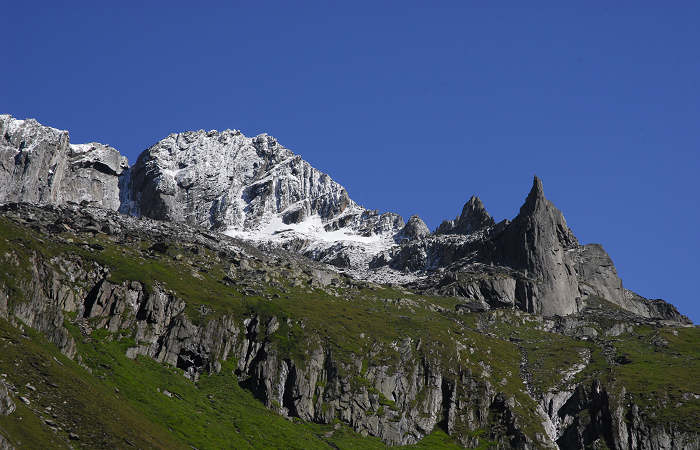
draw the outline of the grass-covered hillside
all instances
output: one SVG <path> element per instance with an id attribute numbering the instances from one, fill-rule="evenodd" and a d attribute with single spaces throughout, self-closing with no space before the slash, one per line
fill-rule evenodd
<path id="1" fill-rule="evenodd" d="M 36 209 L 34 217 L 7 212 L 0 219 L 0 373 L 17 410 L 0 418 L 0 434 L 14 448 L 384 448 L 394 429 L 421 434 L 415 448 L 503 447 L 516 446 L 544 447 L 575 442 L 611 446 L 618 437 L 612 411 L 619 407 L 627 428 L 667 429 L 672 436 L 700 435 L 700 331 L 695 327 L 681 327 L 617 314 L 614 306 L 598 300 L 577 317 L 549 319 L 510 309 L 465 313 L 456 308 L 460 298 L 427 296 L 395 286 L 382 286 L 357 281 L 292 254 L 267 254 L 237 242 L 183 228 L 117 222 L 110 230 L 84 219 Z M 95 287 L 102 279 L 116 287 L 109 301 L 118 306 L 121 293 L 137 282 L 144 304 L 138 307 L 134 296 L 126 309 L 112 309 L 94 317 L 87 314 L 89 303 L 103 301 Z M 204 336 L 207 324 L 231 319 L 227 351 L 217 353 L 206 344 L 219 338 Z M 186 304 L 161 324 L 149 309 L 156 292 Z M 597 383 L 605 389 L 608 413 L 597 418 L 589 387 Z M 64 330 L 75 345 L 72 360 L 59 351 L 57 329 Z M 178 342 L 176 363 L 158 362 L 158 355 L 173 352 L 170 342 Z M 558 392 L 570 399 L 553 412 L 547 399 Z M 119 315 L 124 326 L 105 328 L 107 315 Z M 311 387 L 303 383 L 310 375 L 317 378 Z M 196 369 L 195 377 L 182 368 Z"/>

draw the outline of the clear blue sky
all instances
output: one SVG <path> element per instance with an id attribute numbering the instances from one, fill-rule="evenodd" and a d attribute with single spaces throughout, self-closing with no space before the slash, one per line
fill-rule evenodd
<path id="1" fill-rule="evenodd" d="M 134 161 L 140 151 L 173 131 L 237 128 L 251 136 L 265 131 L 343 184 L 355 200 L 367 207 L 423 217 L 431 228 L 456 215 L 470 195 L 477 193 L 497 220 L 515 217 L 536 173 L 543 179 L 546 195 L 558 205 L 582 243 L 601 242 L 611 255 L 626 286 L 648 297 L 664 297 L 699 322 L 698 282 L 700 267 L 700 35 L 698 2 L 572 2 L 579 6 L 561 6 L 561 2 L 498 2 L 502 7 L 481 6 L 484 2 L 242 2 L 148 3 L 148 7 L 118 1 L 119 7 L 105 7 L 106 3 L 8 2 L 0 18 L 0 112 L 70 130 L 72 142 L 100 141 L 114 146 Z"/>

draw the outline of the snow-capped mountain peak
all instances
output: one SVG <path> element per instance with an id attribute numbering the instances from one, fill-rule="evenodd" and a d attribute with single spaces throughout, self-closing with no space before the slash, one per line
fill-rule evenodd
<path id="1" fill-rule="evenodd" d="M 342 266 L 358 265 L 366 267 L 373 256 L 395 244 L 395 237 L 405 225 L 401 216 L 390 213 L 380 214 L 359 205 L 350 198 L 345 188 L 282 145 L 273 137 L 266 134 L 248 138 L 237 130 L 201 131 L 170 134 L 142 153 L 130 172 L 124 211 L 134 215 L 184 222 L 220 231 L 231 236 L 299 251 Z"/>

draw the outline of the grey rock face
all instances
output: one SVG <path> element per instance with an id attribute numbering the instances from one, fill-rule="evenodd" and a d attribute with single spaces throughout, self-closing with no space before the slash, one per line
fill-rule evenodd
<path id="1" fill-rule="evenodd" d="M 112 210 L 118 210 L 121 203 L 119 186 L 121 177 L 128 169 L 128 161 L 114 148 L 98 143 L 70 145 L 69 158 L 68 162 L 70 169 L 62 178 L 60 186 L 60 202 L 72 202 L 79 203 L 86 201 L 96 206 Z"/>
<path id="2" fill-rule="evenodd" d="M 19 201 L 25 201 L 38 204 L 55 202 L 58 195 L 57 182 L 65 170 L 69 143 L 67 132 L 45 127 L 30 119 L 25 121 L 16 120 L 8 115 L 1 115 L 0 120 L 0 185 L 4 186 L 0 194 L 0 201 L 4 202 Z"/>
<path id="3" fill-rule="evenodd" d="M 13 401 L 7 388 L 2 380 L 0 380 L 0 416 L 5 416 L 11 414 L 15 411 L 16 407 Z"/>
<path id="4" fill-rule="evenodd" d="M 119 177 L 128 166 L 127 160 L 111 147 L 96 143 L 76 145 L 69 144 L 68 132 L 41 125 L 33 119 L 17 120 L 8 115 L 0 115 L 0 186 L 0 203 L 23 201 L 38 204 L 61 204 L 67 202 L 85 202 L 116 211 L 120 206 L 119 192 Z"/>
<path id="5" fill-rule="evenodd" d="M 72 358 L 76 351 L 76 344 L 68 331 L 63 327 L 64 311 L 74 311 L 79 302 L 78 298 L 79 293 L 70 288 L 68 281 L 70 277 L 55 271 L 47 261 L 36 261 L 32 268 L 32 274 L 31 278 L 22 282 L 22 289 L 26 294 L 25 301 L 16 303 L 11 309 L 12 315 L 31 327 L 40 331 L 66 355 Z M 83 271 L 82 274 L 87 277 L 88 273 Z M 84 282 L 90 282 L 86 278 Z"/>
<path id="6" fill-rule="evenodd" d="M 541 181 L 535 177 L 533 186 L 517 217 L 511 222 L 503 222 L 496 225 L 484 210 L 480 201 L 474 197 L 465 206 L 462 216 L 455 221 L 444 223 L 437 233 L 451 234 L 433 236 L 414 243 L 404 244 L 387 263 L 396 269 L 425 270 L 445 268 L 432 274 L 421 284 L 424 289 L 443 295 L 455 295 L 494 305 L 514 305 L 525 311 L 547 315 L 565 315 L 575 313 L 579 308 L 580 297 L 576 266 L 579 245 L 561 213 L 544 195 Z M 610 287 L 608 277 L 596 276 L 592 252 L 581 251 L 580 263 L 590 269 L 585 275 L 592 285 L 602 290 Z M 500 267 L 498 281 L 488 281 L 478 274 L 487 273 L 484 264 Z M 475 227 L 483 227 L 465 236 L 451 236 L 455 231 L 473 230 Z M 583 261 L 590 261 L 587 267 Z"/>
<path id="7" fill-rule="evenodd" d="M 607 299 L 614 303 L 622 305 L 625 300 L 624 290 L 613 263 L 613 262 L 600 244 L 588 244 L 577 249 L 575 258 L 576 264 L 576 272 L 578 276 L 580 293 L 584 297 L 593 295 Z M 632 308 L 627 305 L 626 309 Z"/>
<path id="8" fill-rule="evenodd" d="M 186 223 L 220 231 L 229 231 L 236 236 L 253 240 L 264 246 L 290 249 L 341 266 L 366 269 L 371 258 L 381 249 L 394 245 L 394 237 L 404 226 L 403 219 L 396 214 L 367 210 L 351 200 L 343 187 L 267 135 L 249 138 L 236 131 L 188 132 L 170 135 L 141 154 L 133 168 L 129 168 L 126 160 L 113 148 L 98 143 L 70 145 L 67 132 L 44 126 L 31 119 L 22 121 L 3 114 L 0 118 L 0 203 L 17 202 L 60 205 L 69 202 L 84 203 L 132 215 Z"/>
<path id="9" fill-rule="evenodd" d="M 385 256 L 384 262 L 395 270 L 430 271 L 441 267 L 445 267 L 458 261 L 467 258 L 481 246 L 481 240 L 472 236 L 452 235 L 438 236 L 432 235 L 421 239 L 404 243 L 401 247 L 393 249 Z M 374 264 L 380 264 L 382 260 L 378 258 Z"/>
<path id="10" fill-rule="evenodd" d="M 124 186 L 129 195 L 123 201 L 122 212 L 162 220 L 170 220 L 222 231 L 229 235 L 252 240 L 267 249 L 279 248 L 294 251 L 335 266 L 361 270 L 366 269 L 370 260 L 379 249 L 394 245 L 394 237 L 405 225 L 400 215 L 367 210 L 352 201 L 343 187 L 267 135 L 247 138 L 238 131 L 227 130 L 222 132 L 189 132 L 170 135 L 144 152 L 130 171 L 129 182 Z"/>
<path id="11" fill-rule="evenodd" d="M 1 434 L 0 437 L 0 450 L 14 450 L 14 448 L 7 439 L 5 439 Z"/>
<path id="12" fill-rule="evenodd" d="M 545 198 L 541 181 L 535 176 L 532 188 L 518 215 L 496 240 L 496 250 L 493 256 L 496 262 L 525 272 L 530 276 L 539 280 L 535 287 L 538 291 L 534 297 L 535 302 L 528 310 L 546 315 L 565 315 L 578 311 L 577 300 L 579 296 L 573 256 L 570 251 L 578 248 L 578 241 L 568 227 L 562 213 L 549 201 Z"/>
<path id="13" fill-rule="evenodd" d="M 662 300 L 649 300 L 624 288 L 621 280 L 618 276 L 614 265 L 610 257 L 599 244 L 588 244 L 579 247 L 575 254 L 576 270 L 581 298 L 586 299 L 592 296 L 605 299 L 621 307 L 626 310 L 643 317 L 648 318 L 672 321 L 678 323 L 690 323 L 689 319 L 679 313 L 675 307 Z"/>
<path id="14" fill-rule="evenodd" d="M 127 196 L 123 198 L 121 212 L 162 220 L 176 221 L 221 231 L 229 235 L 254 241 L 263 248 L 294 251 L 335 266 L 353 270 L 364 270 L 378 250 L 394 245 L 395 236 L 404 226 L 403 218 L 396 214 L 367 210 L 351 200 L 345 188 L 278 143 L 275 138 L 265 135 L 248 138 L 238 131 L 201 131 L 172 134 L 144 152 L 130 171 L 128 181 L 124 186 Z"/>
<path id="15" fill-rule="evenodd" d="M 406 240 L 414 240 L 423 238 L 430 235 L 430 230 L 422 219 L 418 215 L 413 215 L 409 220 L 404 227 L 397 236 L 397 240 L 401 241 L 405 239 Z"/>
<path id="16" fill-rule="evenodd" d="M 265 135 L 249 138 L 235 130 L 188 132 L 170 135 L 147 150 L 139 158 L 132 169 L 130 190 L 134 205 L 129 212 L 161 220 L 172 220 L 209 228 L 223 229 L 228 227 L 252 229 L 259 225 L 265 215 L 280 215 L 285 224 L 296 224 L 317 213 L 326 222 L 348 211 L 360 215 L 363 211 L 349 197 L 345 189 L 325 174 L 313 168 L 299 156 L 279 144 L 275 138 Z"/>
<path id="17" fill-rule="evenodd" d="M 473 195 L 464 206 L 461 215 L 452 221 L 445 221 L 436 229 L 436 234 L 469 234 L 482 229 L 495 225 L 494 219 L 489 215 L 480 199 Z"/>
<path id="18" fill-rule="evenodd" d="M 632 291 L 624 289 L 624 302 L 623 307 L 628 310 L 643 317 L 684 324 L 692 324 L 692 321 L 684 315 L 680 314 L 675 306 L 661 299 L 647 299 Z"/>
<path id="19" fill-rule="evenodd" d="M 693 433 L 684 432 L 678 424 L 667 426 L 656 425 L 645 419 L 640 413 L 640 408 L 628 400 L 624 387 L 607 386 L 596 380 L 590 385 L 579 385 L 563 404 L 559 404 L 553 411 L 562 423 L 562 428 L 557 443 L 560 448 L 589 448 L 602 445 L 616 449 L 673 450 L 699 449 L 700 445 Z M 588 414 L 579 414 L 584 410 Z"/>
<path id="20" fill-rule="evenodd" d="M 549 316 L 572 314 L 580 310 L 584 301 L 591 297 L 602 298 L 642 317 L 686 323 L 687 319 L 682 316 L 668 303 L 661 301 L 651 301 L 625 290 L 610 257 L 599 244 L 580 245 L 561 213 L 544 195 L 541 181 L 536 177 L 531 190 L 516 219 L 493 224 L 477 199 L 473 197 L 465 207 L 462 216 L 454 221 L 444 222 L 435 234 L 404 241 L 400 245 L 380 253 L 369 263 L 372 268 L 389 267 L 397 271 L 422 273 L 427 276 L 410 284 L 413 288 L 437 295 L 461 297 L 465 299 L 464 308 L 516 307 L 525 311 Z M 477 223 L 487 226 L 467 234 L 458 234 L 460 219 L 482 217 Z"/>

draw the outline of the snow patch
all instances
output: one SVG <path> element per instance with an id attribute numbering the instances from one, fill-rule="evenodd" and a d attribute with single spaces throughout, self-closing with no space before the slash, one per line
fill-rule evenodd
<path id="1" fill-rule="evenodd" d="M 95 145 L 88 143 L 84 144 L 70 144 L 70 147 L 73 153 L 77 155 L 79 154 L 86 153 L 93 149 Z"/>
<path id="2" fill-rule="evenodd" d="M 229 236 L 252 241 L 262 241 L 287 240 L 291 238 L 305 237 L 312 241 L 319 243 L 326 243 L 349 242 L 363 244 L 367 246 L 379 249 L 386 249 L 388 245 L 394 245 L 391 236 L 381 235 L 362 236 L 349 229 L 341 229 L 333 231 L 326 231 L 320 215 L 312 215 L 300 223 L 285 224 L 280 215 L 268 215 L 257 229 L 247 230 L 236 227 L 230 227 L 223 233 Z"/>
<path id="3" fill-rule="evenodd" d="M 269 215 L 261 221 L 261 225 L 256 230 L 248 230 L 235 227 L 230 227 L 223 233 L 231 237 L 249 241 L 255 244 L 278 245 L 282 248 L 286 242 L 301 241 L 305 243 L 303 248 L 300 252 L 309 255 L 314 259 L 323 261 L 322 255 L 329 254 L 329 260 L 335 255 L 340 255 L 348 259 L 349 267 L 337 268 L 338 272 L 345 273 L 355 278 L 382 284 L 401 284 L 417 280 L 422 277 L 414 273 L 405 273 L 397 271 L 386 266 L 376 269 L 370 269 L 369 264 L 376 255 L 387 250 L 396 245 L 392 233 L 378 234 L 373 234 L 369 236 L 362 235 L 349 228 L 327 231 L 320 216 L 313 215 L 298 223 L 285 224 L 280 215 Z"/>

